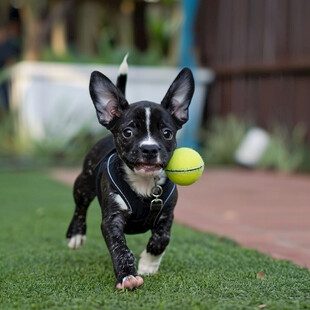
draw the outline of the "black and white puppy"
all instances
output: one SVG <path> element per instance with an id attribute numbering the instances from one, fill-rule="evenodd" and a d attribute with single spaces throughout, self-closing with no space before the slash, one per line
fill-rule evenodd
<path id="1" fill-rule="evenodd" d="M 96 70 L 91 74 L 89 90 L 97 113 L 98 121 L 113 133 L 100 140 L 90 151 L 85 158 L 82 172 L 77 178 L 74 185 L 74 198 L 76 205 L 74 215 L 66 235 L 69 247 L 76 250 L 86 242 L 86 215 L 88 207 L 96 195 L 98 197 L 102 212 L 101 230 L 111 256 L 115 273 L 117 280 L 116 289 L 126 288 L 131 290 L 142 285 L 144 280 L 138 275 L 156 273 L 170 238 L 170 232 L 173 220 L 173 211 L 177 201 L 177 191 L 175 186 L 166 176 L 164 170 L 176 147 L 176 133 L 188 119 L 188 110 L 194 91 L 194 82 L 191 70 L 186 67 L 181 71 L 171 85 L 160 104 L 148 101 L 140 101 L 129 105 L 125 97 L 125 90 L 128 66 L 125 59 L 121 66 L 116 86 L 104 75 Z M 152 234 L 146 248 L 141 254 L 137 272 L 135 257 L 126 244 L 125 234 L 143 233 L 150 229 Z"/>

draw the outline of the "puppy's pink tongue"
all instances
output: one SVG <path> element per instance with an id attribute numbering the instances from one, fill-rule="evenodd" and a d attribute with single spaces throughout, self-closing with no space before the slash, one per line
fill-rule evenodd
<path id="1" fill-rule="evenodd" d="M 138 164 L 136 167 L 137 170 L 143 172 L 147 173 L 149 172 L 153 172 L 161 169 L 161 167 L 159 165 L 155 164 Z"/>

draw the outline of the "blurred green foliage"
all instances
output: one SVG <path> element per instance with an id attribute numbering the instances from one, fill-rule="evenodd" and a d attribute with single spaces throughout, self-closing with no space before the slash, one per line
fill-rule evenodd
<path id="1" fill-rule="evenodd" d="M 20 154 L 24 155 L 28 154 L 28 148 L 25 135 L 23 136 L 22 132 L 19 127 L 19 119 L 18 114 L 14 111 L 7 113 L 2 112 L 0 115 L 0 157 L 9 157 Z"/>
<path id="2" fill-rule="evenodd" d="M 310 155 L 309 150 L 306 144 L 306 136 L 307 130 L 305 125 L 301 124 L 296 125 L 291 132 L 287 127 L 276 123 L 271 130 L 270 135 L 270 143 L 268 148 L 261 160 L 259 164 L 259 167 L 267 169 L 271 169 L 285 172 L 304 171 L 310 171 Z"/>
<path id="3" fill-rule="evenodd" d="M 114 47 L 108 43 L 108 44 L 102 42 L 100 51 L 98 55 L 94 56 L 86 54 L 78 53 L 72 49 L 61 55 L 55 54 L 51 49 L 47 47 L 42 51 L 41 58 L 42 61 L 60 62 L 71 63 L 94 63 L 115 64 L 119 64 L 121 59 L 123 59 L 125 54 L 129 53 L 130 57 L 130 64 L 137 65 L 153 66 L 158 65 L 167 65 L 167 60 L 163 58 L 160 52 L 156 49 L 147 51 L 148 52 L 142 52 L 137 49 L 133 47 L 129 48 L 123 47 Z M 108 38 L 101 39 L 108 42 Z"/>
<path id="4" fill-rule="evenodd" d="M 99 133 L 91 133 L 87 128 L 82 128 L 70 139 L 64 142 L 61 138 L 51 137 L 39 142 L 31 138 L 21 126 L 18 113 L 14 112 L 11 112 L 1 116 L 0 127 L 0 156 L 2 160 L 16 162 L 16 160 L 29 164 L 38 163 L 44 165 L 60 164 L 63 165 L 80 163 L 86 154 L 98 140 L 107 134 L 106 129 Z"/>
<path id="5" fill-rule="evenodd" d="M 232 115 L 230 115 L 224 118 L 214 118 L 211 122 L 209 127 L 206 131 L 204 135 L 205 136 L 204 141 L 203 155 L 205 158 L 208 165 L 231 165 L 235 164 L 234 155 L 237 148 L 241 142 L 249 126 L 246 122 L 239 119 Z"/>
<path id="6" fill-rule="evenodd" d="M 129 52 L 130 56 L 130 63 L 133 65 L 142 65 L 146 66 L 165 65 L 175 66 L 178 62 L 178 50 L 177 46 L 182 22 L 182 15 L 176 0 L 165 0 L 159 4 L 147 6 L 146 15 L 146 39 L 148 43 L 147 49 L 143 51 L 136 47 L 132 41 L 132 44 L 121 42 L 118 34 L 109 18 L 109 10 L 106 11 L 102 18 L 102 23 L 100 27 L 99 35 L 96 40 L 96 53 L 90 54 L 84 53 L 74 44 L 69 45 L 65 53 L 61 54 L 54 52 L 50 45 L 45 45 L 40 54 L 40 61 L 70 62 L 87 63 L 99 63 L 118 64 L 125 54 Z M 125 30 L 128 36 L 132 35 L 131 31 Z"/>
<path id="7" fill-rule="evenodd" d="M 269 131 L 270 138 L 270 142 L 268 147 L 261 159 L 257 168 L 286 172 L 310 172 L 310 151 L 306 141 L 306 135 L 307 129 L 305 125 L 299 124 L 290 131 L 286 126 L 275 123 Z M 236 151 L 247 131 L 253 124 L 250 122 L 232 115 L 222 118 L 216 118 L 212 120 L 210 125 L 204 136 L 204 145 L 202 153 L 208 165 L 234 165 L 235 161 L 234 156 Z"/>

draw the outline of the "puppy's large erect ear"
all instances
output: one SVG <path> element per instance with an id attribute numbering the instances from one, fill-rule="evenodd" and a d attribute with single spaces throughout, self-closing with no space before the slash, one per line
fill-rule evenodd
<path id="1" fill-rule="evenodd" d="M 176 121 L 178 128 L 181 128 L 183 124 L 187 122 L 188 118 L 188 110 L 194 91 L 195 86 L 194 85 L 194 81 L 192 71 L 188 68 L 184 68 L 178 75 L 171 85 L 161 103 L 163 107 L 167 109 Z"/>
<path id="2" fill-rule="evenodd" d="M 119 89 L 104 75 L 98 71 L 94 71 L 91 75 L 89 88 L 90 94 L 97 112 L 97 116 L 100 123 L 104 126 L 109 128 L 112 121 L 121 116 L 122 112 L 128 105 L 128 103 Z"/>

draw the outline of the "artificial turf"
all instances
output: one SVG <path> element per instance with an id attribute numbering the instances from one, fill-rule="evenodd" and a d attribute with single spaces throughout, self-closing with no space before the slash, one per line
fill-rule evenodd
<path id="1" fill-rule="evenodd" d="M 96 200 L 89 209 L 87 242 L 85 246 L 77 251 L 67 248 L 64 236 L 73 212 L 73 202 L 70 188 L 57 183 L 42 172 L 0 172 L 0 309 L 193 309 L 310 309 L 310 275 L 308 269 L 296 266 L 287 261 L 276 261 L 256 251 L 240 247 L 233 241 L 211 234 L 202 233 L 174 224 L 171 241 L 163 260 L 158 274 L 151 276 L 144 276 L 145 284 L 140 288 L 132 292 L 114 290 L 115 280 L 109 255 L 100 232 L 100 210 Z M 149 237 L 148 233 L 143 235 L 129 236 L 126 240 L 136 256 L 143 251 Z"/>

